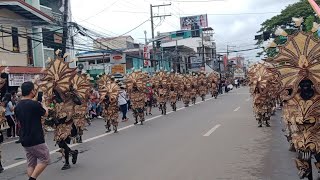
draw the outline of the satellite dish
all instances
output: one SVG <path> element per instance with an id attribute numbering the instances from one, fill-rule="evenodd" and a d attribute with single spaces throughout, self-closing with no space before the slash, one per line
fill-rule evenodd
<path id="1" fill-rule="evenodd" d="M 82 64 L 78 64 L 77 66 L 79 70 L 83 70 L 84 69 L 84 65 Z"/>

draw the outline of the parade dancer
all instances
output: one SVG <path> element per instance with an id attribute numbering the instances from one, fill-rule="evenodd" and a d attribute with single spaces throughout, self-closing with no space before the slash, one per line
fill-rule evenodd
<path id="1" fill-rule="evenodd" d="M 172 71 L 169 76 L 168 81 L 169 94 L 168 96 L 170 103 L 171 106 L 173 111 L 176 111 L 177 110 L 177 106 L 176 103 L 178 99 L 178 89 L 179 85 L 178 87 L 179 80 L 178 76 Z"/>
<path id="2" fill-rule="evenodd" d="M 111 83 L 107 83 L 107 85 L 100 90 L 102 99 L 103 111 L 103 116 L 106 122 L 106 124 L 105 126 L 107 130 L 106 132 L 110 132 L 111 130 L 111 124 L 113 127 L 114 133 L 117 133 L 118 131 L 118 121 L 119 115 L 118 96 L 120 91 L 120 87 L 115 83 L 113 82 L 109 82 Z"/>
<path id="3" fill-rule="evenodd" d="M 198 77 L 198 89 L 199 95 L 202 99 L 202 101 L 205 101 L 205 97 L 207 93 L 208 89 L 207 88 L 207 83 L 206 74 L 204 72 L 200 72 L 199 76 Z"/>
<path id="4" fill-rule="evenodd" d="M 315 37 L 314 33 L 318 31 L 319 27 L 318 23 L 314 23 L 311 32 L 302 32 L 303 28 L 300 27 L 303 21 L 303 18 L 292 18 L 297 28 L 293 34 L 289 35 L 283 29 L 279 28 L 275 34 L 279 36 L 287 36 L 287 42 L 282 45 L 276 46 L 279 50 L 278 54 L 274 57 L 266 60 L 274 65 L 275 73 L 279 75 L 278 79 L 282 86 L 279 88 L 281 100 L 283 101 L 283 116 L 287 126 L 286 136 L 290 136 L 289 141 L 295 147 L 291 150 L 296 150 L 297 154 L 295 161 L 300 179 L 306 178 L 310 180 L 314 179 L 313 174 L 316 174 L 312 171 L 316 168 L 320 173 L 320 150 L 319 146 L 320 140 L 320 117 L 319 113 L 320 99 L 320 87 L 319 80 L 320 74 L 319 69 L 320 65 L 319 58 L 320 51 L 319 49 L 320 43 L 319 39 Z"/>
<path id="5" fill-rule="evenodd" d="M 209 81 L 208 87 L 210 90 L 211 96 L 215 98 L 216 99 L 218 95 L 220 88 L 221 90 L 221 85 L 217 84 L 219 83 L 219 74 L 216 72 L 211 72 L 208 77 L 208 81 Z"/>
<path id="6" fill-rule="evenodd" d="M 190 92 L 191 94 L 191 84 L 190 77 L 187 75 L 186 75 L 182 78 L 183 84 L 183 91 L 182 98 L 186 108 L 187 106 L 188 108 L 190 101 L 191 97 Z"/>
<path id="7" fill-rule="evenodd" d="M 272 97 L 269 95 L 277 92 L 270 92 L 270 90 L 276 90 L 273 87 L 274 84 L 272 82 L 274 79 L 276 75 L 271 69 L 274 68 L 271 64 L 265 62 L 263 63 L 259 63 L 251 67 L 248 72 L 248 76 L 250 77 L 250 89 L 251 93 L 253 96 L 253 103 L 256 120 L 258 121 L 258 127 L 262 127 L 262 126 L 264 122 L 267 127 L 270 127 L 270 121 L 272 108 L 270 105 L 270 101 L 272 101 Z"/>
<path id="8" fill-rule="evenodd" d="M 49 104 L 52 104 L 52 107 L 49 111 L 49 116 L 46 122 L 46 124 L 54 127 L 54 140 L 60 148 L 65 160 L 62 170 L 70 169 L 69 156 L 71 155 L 73 164 L 77 164 L 78 150 L 73 150 L 67 145 L 71 143 L 71 139 L 77 137 L 79 132 L 78 133 L 77 128 L 74 123 L 74 120 L 82 118 L 85 120 L 86 108 L 75 109 L 77 107 L 86 105 L 86 101 L 88 97 L 90 86 L 89 78 L 84 78 L 78 75 L 77 69 L 69 68 L 69 62 L 65 62 L 63 58 L 56 58 L 58 59 L 49 62 L 49 67 L 45 71 L 45 75 L 42 81 L 45 82 L 42 88 L 46 94 Z M 55 52 L 58 56 L 59 51 Z"/>
<path id="9" fill-rule="evenodd" d="M 198 92 L 197 78 L 195 77 L 190 77 L 191 79 L 191 83 L 190 96 L 192 104 L 196 104 L 196 103 Z"/>
<path id="10" fill-rule="evenodd" d="M 145 75 L 140 71 L 138 72 L 134 72 L 128 75 L 126 79 L 126 85 L 129 97 L 131 101 L 132 107 L 133 115 L 135 119 L 135 123 L 133 124 L 138 124 L 139 119 L 142 126 L 145 120 L 144 113 L 145 107 L 146 93 L 145 95 L 146 89 L 146 83 L 147 81 Z"/>

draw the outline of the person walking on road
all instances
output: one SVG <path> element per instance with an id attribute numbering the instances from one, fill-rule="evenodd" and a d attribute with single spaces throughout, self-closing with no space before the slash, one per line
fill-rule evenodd
<path id="1" fill-rule="evenodd" d="M 123 116 L 122 117 L 122 122 L 128 121 L 128 119 L 126 115 L 127 113 L 128 108 L 127 99 L 127 95 L 125 89 L 125 87 L 123 86 L 119 87 L 121 88 L 118 99 L 118 101 L 120 108 L 121 111 Z"/>
<path id="2" fill-rule="evenodd" d="M 16 135 L 16 125 L 14 117 L 14 106 L 12 100 L 12 95 L 10 93 L 6 93 L 4 97 L 4 101 L 5 109 L 5 116 L 7 120 L 9 127 L 9 129 L 7 129 L 7 134 L 8 138 L 14 138 Z"/>
<path id="3" fill-rule="evenodd" d="M 44 133 L 42 126 L 41 119 L 42 116 L 48 116 L 48 110 L 44 103 L 42 104 L 33 100 L 36 95 L 34 88 L 34 84 L 31 82 L 24 82 L 21 87 L 23 97 L 16 107 L 14 111 L 17 118 L 21 124 L 20 141 L 25 150 L 27 158 L 27 173 L 29 177 L 29 180 L 36 180 L 38 177 L 45 169 L 48 165 L 50 160 L 49 150 L 45 142 Z"/>
<path id="4" fill-rule="evenodd" d="M 151 82 L 147 82 L 147 87 L 146 98 L 147 96 L 146 101 L 146 106 L 147 110 L 146 111 L 146 115 L 152 115 L 151 110 L 152 110 L 153 102 L 153 89 L 150 83 Z"/>

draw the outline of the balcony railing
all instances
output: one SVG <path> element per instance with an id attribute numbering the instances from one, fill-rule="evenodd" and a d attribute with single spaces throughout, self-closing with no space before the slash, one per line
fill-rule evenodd
<path id="1" fill-rule="evenodd" d="M 63 17 L 61 13 L 57 13 L 52 11 L 52 8 L 45 6 L 41 5 L 40 8 L 41 11 L 45 13 L 51 17 L 56 21 L 58 22 L 62 22 L 63 21 Z"/>

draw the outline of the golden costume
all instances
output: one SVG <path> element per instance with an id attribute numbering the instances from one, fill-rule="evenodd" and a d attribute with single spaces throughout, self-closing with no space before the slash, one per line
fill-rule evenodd
<path id="1" fill-rule="evenodd" d="M 219 84 L 218 86 L 219 80 L 219 73 L 215 72 L 211 72 L 208 76 L 208 88 L 210 91 L 212 97 L 216 97 L 214 98 L 216 99 L 218 95 L 218 88 Z"/>
<path id="2" fill-rule="evenodd" d="M 184 75 L 182 78 L 182 86 L 183 84 L 182 89 L 183 90 L 182 93 L 183 91 L 182 95 L 182 99 L 185 105 L 185 107 L 188 107 L 191 99 L 191 79 L 189 75 Z"/>
<path id="3" fill-rule="evenodd" d="M 205 101 L 205 97 L 208 92 L 208 90 L 207 83 L 208 85 L 207 78 L 205 72 L 200 72 L 200 75 L 199 73 L 197 81 L 198 87 L 198 91 L 199 95 L 202 99 L 202 101 Z"/>
<path id="4" fill-rule="evenodd" d="M 79 74 L 76 69 L 69 68 L 69 63 L 64 61 L 62 58 L 57 58 L 56 60 L 50 61 L 49 67 L 45 71 L 45 76 L 41 80 L 42 82 L 39 86 L 38 91 L 43 91 L 45 98 L 45 103 L 50 104 L 49 116 L 46 121 L 47 125 L 53 126 L 55 130 L 54 135 L 54 139 L 59 146 L 63 151 L 65 158 L 65 163 L 61 170 L 65 170 L 70 168 L 69 159 L 71 153 L 73 165 L 77 162 L 78 150 L 71 150 L 68 145 L 73 137 L 79 141 L 82 140 L 81 136 L 83 132 L 84 124 L 86 121 L 86 101 L 88 97 L 90 87 L 89 77 Z"/>
<path id="5" fill-rule="evenodd" d="M 130 98 L 134 119 L 135 117 L 135 123 L 133 124 L 138 124 L 138 117 L 142 126 L 145 120 L 144 113 L 146 97 L 145 90 L 146 92 L 146 75 L 140 71 L 137 72 L 133 72 L 127 76 L 126 81 L 125 81 L 129 98 Z"/>
<path id="6" fill-rule="evenodd" d="M 168 77 L 165 71 L 159 71 L 161 72 L 157 72 L 154 77 L 155 77 L 153 81 L 155 89 L 155 93 L 157 101 L 159 104 L 159 108 L 162 114 L 165 115 L 166 115 L 166 103 L 168 99 Z"/>
<path id="7" fill-rule="evenodd" d="M 105 85 L 100 88 L 102 89 L 99 89 L 101 96 L 101 101 L 100 99 L 103 109 L 103 116 L 106 122 L 106 124 L 105 126 L 107 130 L 107 132 L 110 132 L 111 131 L 110 127 L 113 126 L 113 129 L 116 134 L 118 127 L 119 110 L 118 99 L 120 88 L 116 83 L 110 81 Z"/>
<path id="8" fill-rule="evenodd" d="M 302 32 L 299 27 L 294 34 L 288 36 L 286 44 L 278 46 L 280 52 L 273 58 L 266 59 L 267 61 L 274 64 L 281 84 L 280 89 L 280 97 L 284 102 L 283 111 L 283 115 L 287 130 L 286 135 L 289 141 L 292 145 L 292 150 L 297 150 L 296 167 L 298 167 L 300 179 L 304 178 L 313 179 L 312 166 L 313 164 L 311 159 L 315 158 L 315 167 L 320 171 L 320 103 L 320 63 L 319 59 L 320 55 L 320 43 L 319 39 L 314 37 L 314 32 L 316 32 L 318 28 L 314 26 L 310 32 Z M 296 22 L 298 28 L 301 24 L 301 23 Z M 281 33 L 286 37 L 288 33 Z"/>

